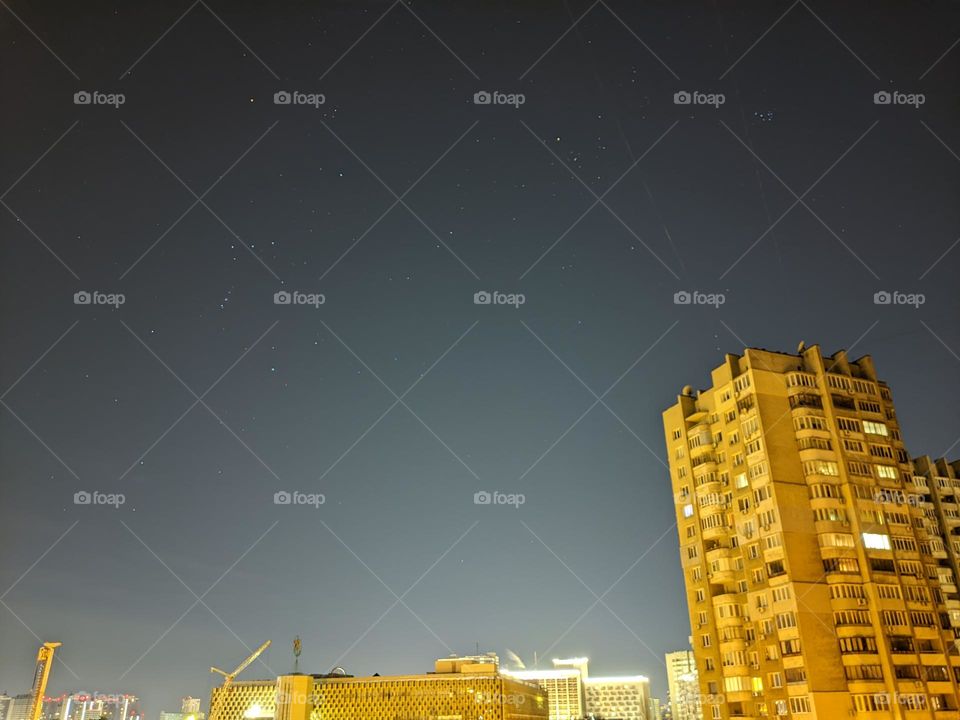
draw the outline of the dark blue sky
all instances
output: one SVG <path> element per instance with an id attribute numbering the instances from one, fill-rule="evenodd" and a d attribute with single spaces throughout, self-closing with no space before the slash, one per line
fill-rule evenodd
<path id="1" fill-rule="evenodd" d="M 354 674 L 421 672 L 447 653 L 513 649 L 525 658 L 588 654 L 598 674 L 648 674 L 665 697 L 663 652 L 684 647 L 688 631 L 659 416 L 684 384 L 704 387 L 724 354 L 748 345 L 790 351 L 801 341 L 872 356 L 893 388 L 907 445 L 915 453 L 943 454 L 957 441 L 958 308 L 960 143 L 956 94 L 958 10 L 950 4 L 694 3 L 636 7 L 630 3 L 326 3 L 139 3 L 132 5 L 9 2 L 0 12 L 2 253 L 0 460 L 0 687 L 26 691 L 38 638 L 64 642 L 50 688 L 141 694 L 150 718 L 188 694 L 208 696 L 210 664 L 230 668 L 267 637 L 275 644 L 247 677 L 291 670 L 290 640 L 303 637 L 302 669 L 322 673 L 338 663 Z M 73 304 L 78 290 L 125 294 L 121 308 Z M 280 290 L 325 294 L 320 308 L 273 304 Z M 721 308 L 673 304 L 681 290 L 724 294 Z M 873 304 L 882 290 L 925 294 L 920 308 Z M 479 90 L 525 94 L 522 107 L 473 104 Z M 521 508 L 474 504 L 480 490 L 524 494 Z M 322 107 L 273 104 L 280 90 L 325 94 Z M 125 94 L 122 107 L 73 104 L 75 91 Z M 324 494 L 320 508 L 273 504 L 282 490 Z M 123 493 L 121 508 L 74 504 L 75 492 Z M 522 307 L 473 304 L 482 290 L 524 294 Z M 874 104 L 881 90 L 925 94 L 923 106 Z M 679 91 L 724 94 L 721 107 L 674 104 Z"/>

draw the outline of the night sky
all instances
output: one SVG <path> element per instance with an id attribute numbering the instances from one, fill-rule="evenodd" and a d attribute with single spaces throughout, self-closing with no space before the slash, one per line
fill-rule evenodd
<path id="1" fill-rule="evenodd" d="M 451 652 L 513 650 L 526 659 L 588 654 L 595 674 L 648 674 L 656 695 L 667 696 L 662 653 L 685 647 L 688 631 L 660 416 L 685 384 L 703 388 L 724 354 L 750 345 L 791 352 L 799 341 L 874 356 L 880 375 L 892 385 L 907 445 L 914 454 L 959 456 L 960 258 L 959 8 L 955 3 L 661 2 L 175 2 L 81 3 L 5 0 L 0 8 L 2 339 L 0 358 L 0 690 L 26 692 L 39 639 L 64 642 L 49 692 L 79 689 L 139 694 L 151 720 L 189 693 L 208 698 L 211 664 L 230 669 L 267 638 L 275 644 L 243 677 L 269 677 L 292 670 L 291 640 L 299 633 L 307 672 L 417 673 Z M 522 306 L 474 304 L 480 291 L 523 294 Z M 723 294 L 723 305 L 676 305 L 679 291 Z M 873 303 L 879 291 L 924 294 L 920 306 Z M 122 506 L 74 504 L 75 492 L 124 495 Z M 483 491 L 524 495 L 522 506 L 474 504 Z M 123 305 L 75 304 L 77 292 L 124 295 Z M 522 105 L 474 103 L 479 91 L 524 95 Z M 274 104 L 280 91 L 324 95 L 322 104 Z M 323 295 L 324 304 L 274 304 L 281 291 Z M 323 505 L 274 503 L 281 491 L 323 495 Z M 724 95 L 720 105 L 674 103 L 683 92 Z M 101 93 L 88 105 L 73 102 L 80 91 Z M 903 102 L 874 103 L 880 90 Z"/>

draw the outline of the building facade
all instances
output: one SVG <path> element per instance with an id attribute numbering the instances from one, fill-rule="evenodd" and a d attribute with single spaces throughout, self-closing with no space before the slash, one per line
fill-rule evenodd
<path id="1" fill-rule="evenodd" d="M 688 386 L 663 416 L 692 636 L 705 718 L 797 717 L 806 720 L 844 718 L 958 718 L 960 599 L 957 594 L 956 568 L 951 566 L 934 512 L 918 496 L 915 468 L 904 446 L 889 386 L 879 381 L 870 356 L 852 362 L 843 351 L 825 358 L 818 347 L 800 348 L 796 355 L 748 348 L 742 356 L 730 355 L 713 371 L 711 387 L 696 394 Z"/>
<path id="2" fill-rule="evenodd" d="M 494 663 L 480 663 L 461 658 L 438 660 L 435 672 L 419 675 L 354 677 L 342 675 L 285 675 L 274 681 L 235 682 L 225 697 L 219 720 L 256 720 L 261 717 L 280 720 L 391 720 L 430 718 L 437 720 L 548 720 L 547 696 L 537 685 L 501 674 Z M 214 688 L 210 704 L 215 705 L 221 688 Z"/>
<path id="3" fill-rule="evenodd" d="M 30 716 L 30 712 L 32 705 L 32 696 L 28 693 L 16 695 L 12 697 L 7 696 L 4 720 L 27 720 Z"/>
<path id="4" fill-rule="evenodd" d="M 553 669 L 510 671 L 511 676 L 537 683 L 547 695 L 551 720 L 653 720 L 649 679 L 643 676 L 623 676 L 593 677 L 589 675 L 589 659 L 585 657 L 552 659 Z"/>
<path id="5" fill-rule="evenodd" d="M 181 699 L 181 713 L 186 714 L 195 714 L 200 713 L 201 699 L 188 696 Z"/>
<path id="6" fill-rule="evenodd" d="M 181 712 L 160 712 L 160 720 L 205 720 L 206 714 L 200 711 L 201 699 L 188 696 L 181 699 Z"/>
<path id="7" fill-rule="evenodd" d="M 581 671 L 576 668 L 569 667 L 535 670 L 510 671 L 510 676 L 525 681 L 535 683 L 545 694 L 548 700 L 549 720 L 582 720 L 586 711 Z"/>
<path id="8" fill-rule="evenodd" d="M 138 697 L 128 694 L 106 694 L 83 692 L 77 692 L 51 697 L 45 697 L 43 705 L 42 720 L 142 720 Z"/>
<path id="9" fill-rule="evenodd" d="M 702 720 L 699 683 L 694 653 L 690 650 L 681 650 L 665 654 L 665 661 L 667 672 L 669 699 L 672 720 Z"/>
<path id="10" fill-rule="evenodd" d="M 652 714 L 649 678 L 639 676 L 587 677 L 583 680 L 586 718 L 600 720 L 656 720 Z"/>

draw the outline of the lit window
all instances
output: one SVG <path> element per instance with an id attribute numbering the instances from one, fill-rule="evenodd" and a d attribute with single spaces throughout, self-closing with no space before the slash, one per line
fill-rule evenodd
<path id="1" fill-rule="evenodd" d="M 683 515 L 686 519 L 693 516 L 693 504 L 686 504 L 683 509 Z"/>
<path id="2" fill-rule="evenodd" d="M 864 546 L 869 549 L 891 550 L 891 545 L 889 536 L 885 534 L 863 532 L 862 535 Z"/>

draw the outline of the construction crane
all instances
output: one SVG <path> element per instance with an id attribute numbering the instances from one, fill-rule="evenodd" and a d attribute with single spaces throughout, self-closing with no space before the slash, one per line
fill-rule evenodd
<path id="1" fill-rule="evenodd" d="M 238 675 L 258 658 L 270 645 L 271 641 L 269 640 L 264 643 L 241 663 L 232 673 L 228 673 L 215 667 L 211 667 L 210 671 L 224 676 L 224 681 L 217 694 L 215 702 L 211 708 L 209 720 L 220 720 L 220 716 L 225 700 L 226 695 L 232 685 L 235 678 Z M 30 720 L 37 720 L 37 718 L 33 718 Z"/>
<path id="2" fill-rule="evenodd" d="M 27 720 L 40 720 L 47 684 L 51 673 L 55 650 L 63 644 L 59 642 L 45 642 L 38 651 L 34 678 L 31 690 L 31 704 L 30 713 Z"/>

